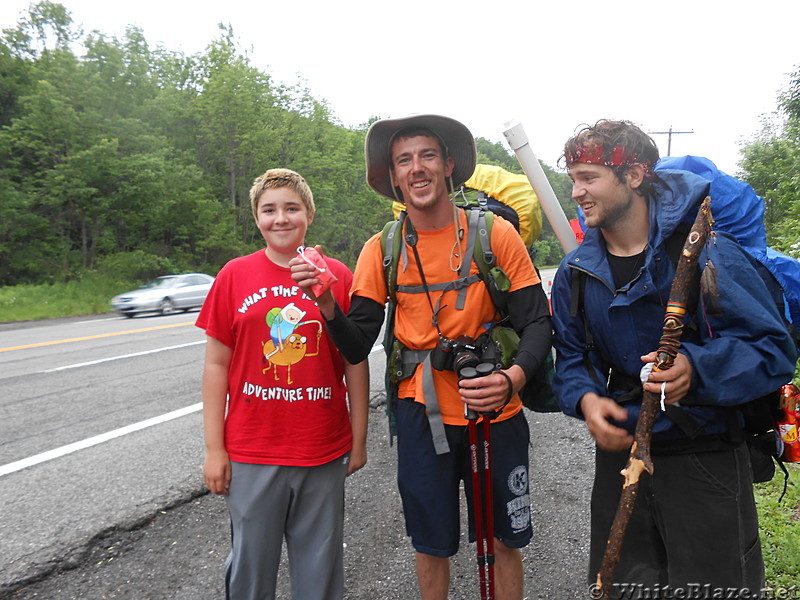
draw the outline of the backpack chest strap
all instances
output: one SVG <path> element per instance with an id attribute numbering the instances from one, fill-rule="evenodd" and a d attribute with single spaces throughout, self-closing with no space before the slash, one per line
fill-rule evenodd
<path id="1" fill-rule="evenodd" d="M 397 285 L 395 292 L 412 293 L 426 293 L 434 291 L 441 291 L 442 295 L 448 291 L 455 289 L 458 293 L 455 306 L 456 310 L 464 310 L 466 298 L 466 290 L 468 286 L 481 280 L 480 274 L 470 275 L 470 269 L 476 245 L 476 240 L 480 237 L 483 248 L 489 248 L 488 237 L 488 230 L 484 213 L 478 210 L 471 210 L 469 214 L 467 233 L 467 244 L 463 255 L 459 272 L 459 278 L 452 281 L 431 284 L 409 285 Z M 440 295 L 433 310 L 436 315 L 441 307 L 441 295 Z M 489 252 L 490 265 L 494 262 L 493 253 Z M 486 253 L 484 251 L 483 260 L 488 262 Z M 384 265 L 388 256 L 384 255 Z M 405 243 L 402 248 L 405 250 Z"/>
<path id="2" fill-rule="evenodd" d="M 480 281 L 480 277 L 476 274 L 450 281 L 436 284 L 429 284 L 427 287 L 428 291 L 440 291 L 444 292 L 452 290 L 461 290 L 466 288 L 473 283 Z M 425 293 L 425 286 L 421 284 L 417 285 L 397 285 L 397 292 L 413 294 L 420 293 Z"/>
<path id="3" fill-rule="evenodd" d="M 427 288 L 423 285 L 414 285 L 410 286 L 402 285 L 397 286 L 396 292 L 412 293 L 427 293 L 433 291 L 441 291 L 442 293 L 436 300 L 433 309 L 435 319 L 438 323 L 438 314 L 441 308 L 441 300 L 445 292 L 452 290 L 458 290 L 459 294 L 457 298 L 456 307 L 457 310 L 463 310 L 466 296 L 466 287 L 481 280 L 477 274 L 444 283 L 428 285 Z"/>

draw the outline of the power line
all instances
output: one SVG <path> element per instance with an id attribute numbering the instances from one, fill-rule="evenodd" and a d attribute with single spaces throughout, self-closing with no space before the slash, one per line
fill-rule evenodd
<path id="1" fill-rule="evenodd" d="M 667 156 L 671 156 L 671 146 L 672 136 L 675 134 L 688 134 L 695 133 L 692 131 L 674 131 L 671 125 L 668 131 L 651 131 L 647 134 L 656 135 L 668 135 L 668 143 Z"/>

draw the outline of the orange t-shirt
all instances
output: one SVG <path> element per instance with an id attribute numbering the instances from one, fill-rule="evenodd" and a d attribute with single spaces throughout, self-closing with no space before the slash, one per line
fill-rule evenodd
<path id="1" fill-rule="evenodd" d="M 439 329 L 444 336 L 454 339 L 461 335 L 478 338 L 498 316 L 486 286 L 480 280 L 467 287 L 464 310 L 455 309 L 458 291 L 430 291 L 430 299 L 435 307 L 440 295 Z M 439 333 L 433 325 L 431 305 L 425 293 L 398 293 L 395 321 L 395 336 L 406 347 L 413 350 L 432 349 L 437 345 Z M 491 247 L 497 261 L 511 282 L 511 292 L 540 282 L 521 238 L 508 221 L 497 217 L 492 228 Z M 458 265 L 453 253 L 455 238 L 454 225 L 436 230 L 417 230 L 418 238 L 417 248 L 428 285 L 453 281 L 460 276 L 450 268 Z M 360 255 L 354 277 L 351 293 L 384 304 L 388 301 L 388 290 L 385 279 L 379 233 L 367 241 Z M 458 378 L 454 372 L 433 370 L 434 384 L 444 424 L 465 425 L 464 405 L 458 392 Z M 397 285 L 422 285 L 422 280 L 412 249 L 407 246 L 408 264 L 404 266 L 402 255 L 399 259 Z M 425 404 L 421 364 L 413 376 L 400 382 L 399 398 L 412 398 Z M 504 420 L 516 414 L 522 407 L 519 397 L 515 396 L 497 420 Z M 464 234 L 459 254 L 463 255 L 467 245 L 466 214 L 459 210 Z M 470 255 L 470 274 L 479 274 L 478 268 Z"/>

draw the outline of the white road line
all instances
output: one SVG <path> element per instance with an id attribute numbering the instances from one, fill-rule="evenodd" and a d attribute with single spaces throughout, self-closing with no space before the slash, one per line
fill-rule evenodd
<path id="1" fill-rule="evenodd" d="M 88 320 L 78 321 L 73 324 L 82 324 L 102 322 L 109 321 L 115 321 L 122 320 L 118 317 L 108 317 L 104 318 L 100 318 Z"/>
<path id="2" fill-rule="evenodd" d="M 42 373 L 49 373 L 99 364 L 106 362 L 129 358 L 156 353 L 163 351 L 178 349 L 206 343 L 206 340 L 203 340 L 179 345 L 166 347 L 140 352 L 101 359 L 93 361 L 68 365 L 42 371 Z"/>
<path id="3" fill-rule="evenodd" d="M 0 466 L 0 477 L 71 453 L 97 445 L 116 438 L 196 412 L 202 410 L 202 402 L 187 407 L 111 431 L 20 460 Z"/>
<path id="4" fill-rule="evenodd" d="M 202 410 L 202 402 L 187 407 L 105 433 L 70 444 L 20 460 L 0 466 L 0 477 L 51 460 L 103 443 L 110 440 Z M 56 368 L 44 372 L 51 372 L 90 365 L 120 359 L 206 343 L 205 340 L 176 346 L 167 347 L 149 351 Z M 376 345 L 371 349 L 370 354 L 382 351 L 382 346 Z"/>

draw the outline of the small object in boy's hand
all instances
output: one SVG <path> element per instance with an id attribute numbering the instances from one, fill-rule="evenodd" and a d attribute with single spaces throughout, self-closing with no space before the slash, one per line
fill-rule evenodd
<path id="1" fill-rule="evenodd" d="M 315 276 L 320 282 L 311 286 L 311 290 L 317 298 L 327 290 L 329 289 L 331 285 L 339 280 L 330 272 L 324 259 L 320 253 L 315 248 L 300 246 L 297 250 L 301 258 L 316 269 Z"/>

